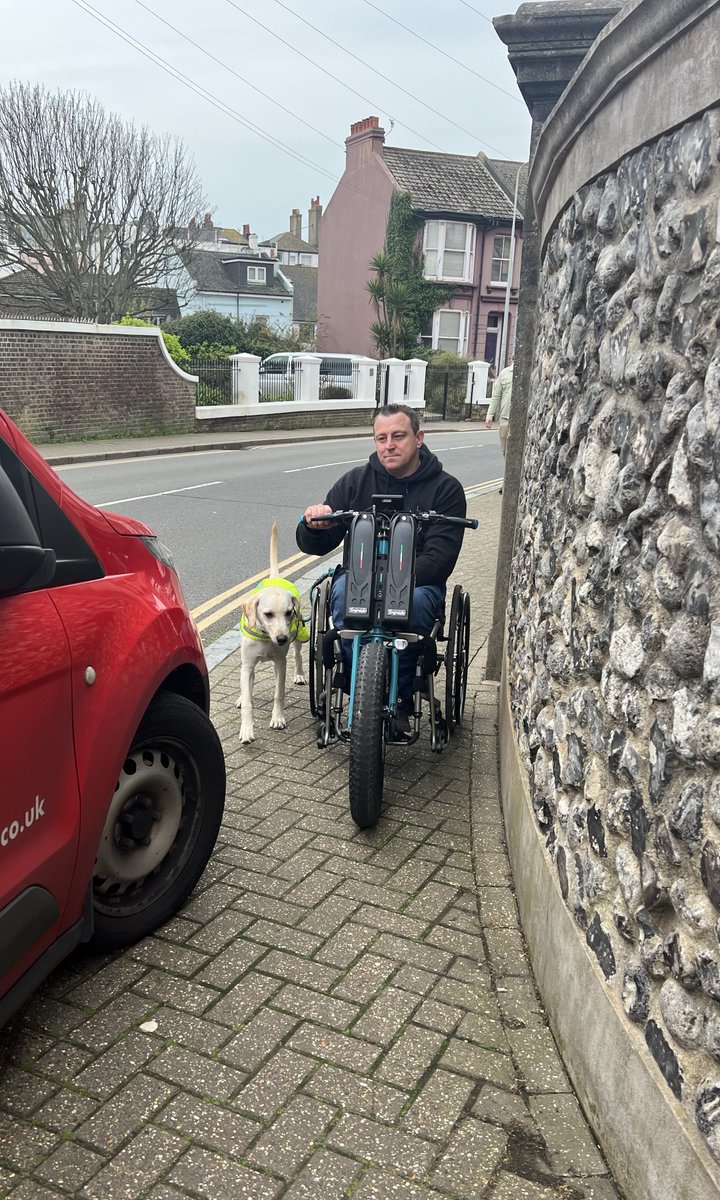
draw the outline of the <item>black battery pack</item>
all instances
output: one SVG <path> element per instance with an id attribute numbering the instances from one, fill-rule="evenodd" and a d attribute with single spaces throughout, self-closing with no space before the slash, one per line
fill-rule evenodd
<path id="1" fill-rule="evenodd" d="M 349 629 L 364 629 L 369 627 L 372 622 L 372 607 L 374 587 L 375 527 L 375 517 L 368 513 L 361 513 L 354 518 L 350 529 L 347 565 L 344 617 L 344 626 Z"/>
<path id="2" fill-rule="evenodd" d="M 407 513 L 400 512 L 395 514 L 391 521 L 390 527 L 386 582 L 383 598 L 382 615 L 382 622 L 388 629 L 400 631 L 408 630 L 411 626 L 414 585 L 415 552 L 416 544 L 416 525 L 412 517 Z"/>

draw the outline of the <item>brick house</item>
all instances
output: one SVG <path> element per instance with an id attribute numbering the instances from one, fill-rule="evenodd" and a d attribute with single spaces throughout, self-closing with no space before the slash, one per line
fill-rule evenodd
<path id="1" fill-rule="evenodd" d="M 414 211 L 425 219 L 418 250 L 423 253 L 426 277 L 457 284 L 453 295 L 435 314 L 423 337 L 426 345 L 486 359 L 498 370 L 511 249 L 514 184 L 519 171 L 518 209 L 513 275 L 510 285 L 509 324 L 506 359 L 511 357 L 517 308 L 522 238 L 522 201 L 527 168 L 524 164 L 487 159 L 485 155 L 467 156 L 385 146 L 385 133 L 375 116 L 353 124 L 346 145 L 346 168 L 321 220 L 318 290 L 318 347 L 325 352 L 375 353 L 369 330 L 374 318 L 366 286 L 371 258 L 383 248 L 391 196 L 395 190 L 409 192 Z"/>

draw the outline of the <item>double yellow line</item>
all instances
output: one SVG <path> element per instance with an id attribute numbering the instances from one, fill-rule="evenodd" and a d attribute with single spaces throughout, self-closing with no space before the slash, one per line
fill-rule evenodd
<path id="1" fill-rule="evenodd" d="M 229 614 L 238 611 L 249 597 L 253 586 L 268 576 L 270 570 L 265 570 L 244 580 L 193 609 L 191 613 L 200 632 L 208 628 Z M 298 552 L 278 564 L 280 574 L 288 578 L 301 572 L 309 564 L 313 563 L 319 566 L 318 557 Z"/>

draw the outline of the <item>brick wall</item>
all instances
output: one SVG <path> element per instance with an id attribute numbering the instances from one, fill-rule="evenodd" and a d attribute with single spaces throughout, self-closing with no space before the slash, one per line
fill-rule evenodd
<path id="1" fill-rule="evenodd" d="M 0 319 L 0 403 L 31 441 L 42 442 L 186 432 L 194 430 L 195 383 L 167 358 L 160 336 L 155 330 L 49 322 Z"/>

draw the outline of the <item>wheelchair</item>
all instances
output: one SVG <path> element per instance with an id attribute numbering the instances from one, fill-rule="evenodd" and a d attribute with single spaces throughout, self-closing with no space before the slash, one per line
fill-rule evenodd
<path id="1" fill-rule="evenodd" d="M 382 804 L 386 747 L 393 744 L 412 745 L 419 739 L 424 705 L 429 707 L 430 750 L 440 753 L 463 721 L 469 664 L 470 596 L 459 584 L 453 587 L 446 630 L 446 612 L 438 613 L 427 636 L 411 632 L 415 547 L 419 529 L 423 524 L 446 523 L 477 529 L 478 521 L 430 512 L 407 513 L 398 509 L 402 498 L 377 496 L 368 512 L 349 511 L 330 513 L 325 519 L 349 524 L 345 605 L 342 631 L 334 627 L 330 599 L 334 570 L 321 575 L 311 586 L 309 698 L 311 713 L 316 722 L 317 745 L 321 749 L 340 742 L 349 743 L 349 799 L 351 816 L 360 829 L 373 828 L 379 819 Z M 397 729 L 399 658 L 413 642 L 417 646 L 412 727 L 408 735 Z M 343 653 L 343 643 L 349 644 L 350 654 Z"/>

